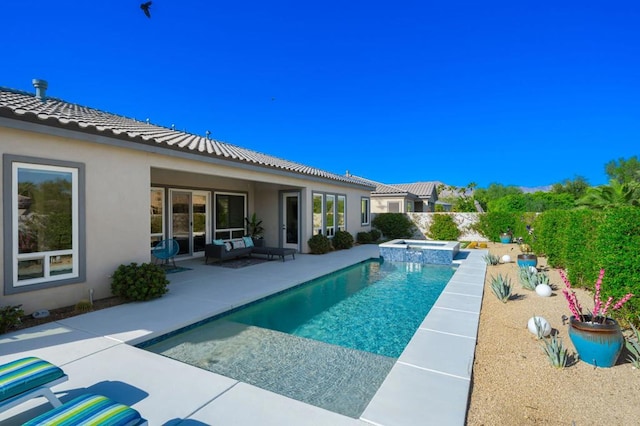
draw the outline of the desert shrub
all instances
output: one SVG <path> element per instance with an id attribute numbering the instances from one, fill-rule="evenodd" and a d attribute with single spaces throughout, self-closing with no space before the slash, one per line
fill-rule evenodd
<path id="1" fill-rule="evenodd" d="M 24 316 L 24 312 L 21 307 L 23 305 L 17 305 L 13 306 L 5 306 L 0 308 L 0 333 L 4 333 L 8 332 L 12 328 L 18 326 L 21 322 L 21 317 Z"/>
<path id="2" fill-rule="evenodd" d="M 448 214 L 437 214 L 432 216 L 433 220 L 428 231 L 428 236 L 434 240 L 453 241 L 457 241 L 461 233 L 454 220 L 452 215 Z"/>
<path id="3" fill-rule="evenodd" d="M 370 233 L 372 242 L 377 242 L 381 237 L 381 232 L 377 229 L 372 229 L 368 232 Z"/>
<path id="4" fill-rule="evenodd" d="M 329 238 L 321 234 L 314 234 L 308 241 L 309 248 L 312 254 L 323 254 L 331 251 L 332 247 L 331 240 L 330 242 Z"/>
<path id="5" fill-rule="evenodd" d="M 372 243 L 372 237 L 370 233 L 371 232 L 358 232 L 356 236 L 356 241 L 360 244 L 368 244 Z"/>
<path id="6" fill-rule="evenodd" d="M 354 242 L 354 238 L 349 232 L 341 230 L 337 230 L 333 238 L 332 243 L 333 247 L 338 250 L 343 249 L 348 249 L 353 247 Z"/>
<path id="7" fill-rule="evenodd" d="M 405 238 L 411 236 L 412 233 L 413 223 L 404 213 L 382 213 L 377 215 L 376 215 L 371 224 L 380 231 L 385 238 L 392 239 Z"/>
<path id="8" fill-rule="evenodd" d="M 142 301 L 160 297 L 168 291 L 167 286 L 169 282 L 164 271 L 160 266 L 149 263 L 143 263 L 139 265 L 135 262 L 128 265 L 121 264 L 113 274 L 111 287 L 113 294 L 128 300 L 137 301 Z"/>

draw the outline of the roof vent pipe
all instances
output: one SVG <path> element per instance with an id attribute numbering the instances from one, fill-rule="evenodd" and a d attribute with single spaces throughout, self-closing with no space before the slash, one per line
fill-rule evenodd
<path id="1" fill-rule="evenodd" d="M 33 78 L 32 83 L 36 90 L 36 95 L 35 93 L 36 98 L 44 102 L 46 101 L 46 89 L 48 88 L 48 84 L 47 81 L 39 79 L 34 79 Z"/>

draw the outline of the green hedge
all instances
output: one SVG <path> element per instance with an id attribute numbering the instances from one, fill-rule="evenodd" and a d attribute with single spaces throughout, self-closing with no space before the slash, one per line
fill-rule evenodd
<path id="1" fill-rule="evenodd" d="M 385 238 L 390 239 L 406 238 L 412 236 L 413 223 L 404 213 L 380 213 L 375 216 L 371 224 L 383 234 Z"/>
<path id="2" fill-rule="evenodd" d="M 535 233 L 535 241 L 533 247 L 536 253 L 546 256 L 550 267 L 565 268 L 573 286 L 586 288 L 593 291 L 600 269 L 606 269 L 601 292 L 603 301 L 612 296 L 616 301 L 627 293 L 637 295 L 629 301 L 621 311 L 611 314 L 627 321 L 637 321 L 640 311 L 640 207 L 618 207 L 602 211 L 579 209 L 568 211 L 546 211 L 536 218 L 534 225 Z"/>
<path id="3" fill-rule="evenodd" d="M 452 215 L 448 214 L 436 214 L 432 216 L 433 220 L 427 233 L 428 237 L 434 240 L 447 241 L 457 241 L 461 233 L 454 220 Z"/>

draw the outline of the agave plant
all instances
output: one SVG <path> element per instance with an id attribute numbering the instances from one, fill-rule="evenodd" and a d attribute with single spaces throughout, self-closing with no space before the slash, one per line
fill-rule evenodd
<path id="1" fill-rule="evenodd" d="M 492 277 L 491 286 L 492 290 L 496 297 L 504 303 L 511 297 L 512 290 L 512 286 L 509 277 L 503 277 L 500 273 L 496 277 Z"/>
<path id="2" fill-rule="evenodd" d="M 562 369 L 568 364 L 569 356 L 567 350 L 564 346 L 560 338 L 555 335 L 553 335 L 548 338 L 544 340 L 544 344 L 542 347 L 543 350 L 550 362 L 553 367 Z"/>
<path id="3" fill-rule="evenodd" d="M 498 265 L 500 261 L 500 257 L 494 254 L 490 253 L 489 253 L 484 256 L 483 257 L 483 258 L 488 265 Z"/>
<path id="4" fill-rule="evenodd" d="M 523 288 L 528 290 L 535 291 L 535 287 L 537 286 L 538 282 L 537 272 L 527 266 L 519 268 L 518 274 L 520 283 Z M 548 282 L 548 276 L 547 279 Z"/>
<path id="5" fill-rule="evenodd" d="M 634 338 L 627 338 L 625 344 L 627 349 L 630 353 L 628 359 L 632 364 L 635 369 L 640 369 L 640 330 L 636 329 L 632 323 L 631 325 L 634 334 Z"/>
<path id="6" fill-rule="evenodd" d="M 536 285 L 544 284 L 549 285 L 550 285 L 550 281 L 547 272 L 541 271 L 536 273 L 536 279 L 537 277 Z"/>

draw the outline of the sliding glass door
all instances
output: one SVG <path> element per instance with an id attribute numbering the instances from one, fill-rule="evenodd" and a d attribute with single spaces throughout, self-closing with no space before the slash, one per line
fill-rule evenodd
<path id="1" fill-rule="evenodd" d="M 170 192 L 171 207 L 170 232 L 170 238 L 177 239 L 180 249 L 177 255 L 191 255 L 203 251 L 210 232 L 208 217 L 209 193 L 204 191 L 176 190 L 171 189 Z"/>

